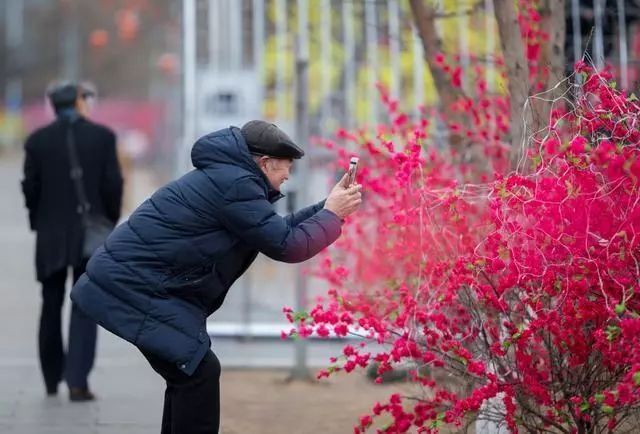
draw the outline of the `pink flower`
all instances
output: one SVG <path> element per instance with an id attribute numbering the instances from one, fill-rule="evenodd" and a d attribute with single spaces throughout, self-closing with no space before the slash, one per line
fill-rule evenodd
<path id="1" fill-rule="evenodd" d="M 569 145 L 569 150 L 574 154 L 581 154 L 585 152 L 585 147 L 587 143 L 587 141 L 584 137 L 580 136 L 576 136 L 576 137 L 572 139 Z"/>
<path id="2" fill-rule="evenodd" d="M 367 415 L 360 417 L 360 426 L 364 429 L 368 428 L 372 423 L 372 419 L 371 416 Z"/>

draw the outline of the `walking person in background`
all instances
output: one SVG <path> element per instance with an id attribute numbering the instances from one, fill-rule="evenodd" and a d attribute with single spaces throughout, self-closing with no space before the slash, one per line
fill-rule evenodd
<path id="1" fill-rule="evenodd" d="M 231 127 L 207 135 L 196 142 L 191 153 L 194 170 L 158 190 L 131 215 L 127 222 L 119 226 L 90 260 L 86 272 L 74 286 L 71 296 L 75 303 L 102 326 L 137 346 L 152 366 L 166 381 L 162 434 L 218 434 L 220 406 L 219 387 L 220 363 L 210 348 L 211 343 L 206 328 L 206 318 L 220 308 L 231 285 L 244 273 L 260 252 L 276 260 L 293 263 L 309 260 L 340 237 L 342 220 L 358 209 L 361 203 L 360 185 L 346 186 L 347 175 L 333 188 L 326 200 L 285 217 L 276 214 L 273 203 L 282 197 L 279 190 L 283 182 L 288 179 L 293 161 L 305 154 L 283 131 L 265 121 L 250 121 L 242 129 Z"/>
<path id="2" fill-rule="evenodd" d="M 72 83 L 59 83 L 50 88 L 47 95 L 57 117 L 53 122 L 34 132 L 27 138 L 25 146 L 24 175 L 22 187 L 29 216 L 30 228 L 36 232 L 36 275 L 42 286 L 42 306 L 39 330 L 39 357 L 47 394 L 56 396 L 60 381 L 66 378 L 71 401 L 89 401 L 95 398 L 88 385 L 88 376 L 93 366 L 95 355 L 97 328 L 96 323 L 74 306 L 72 306 L 66 357 L 63 344 L 61 317 L 68 271 L 71 267 L 74 282 L 84 273 L 90 252 L 87 248 L 87 242 L 94 242 L 94 234 L 87 231 L 87 215 L 99 216 L 113 226 L 119 220 L 123 183 L 116 153 L 116 138 L 111 130 L 87 119 L 87 99 L 94 95 L 91 89 Z"/>

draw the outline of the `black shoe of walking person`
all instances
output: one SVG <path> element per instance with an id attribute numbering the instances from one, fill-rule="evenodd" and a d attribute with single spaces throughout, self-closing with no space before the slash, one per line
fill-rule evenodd
<path id="1" fill-rule="evenodd" d="M 70 401 L 75 402 L 83 402 L 92 401 L 96 399 L 95 395 L 87 388 L 70 388 L 69 395 Z"/>

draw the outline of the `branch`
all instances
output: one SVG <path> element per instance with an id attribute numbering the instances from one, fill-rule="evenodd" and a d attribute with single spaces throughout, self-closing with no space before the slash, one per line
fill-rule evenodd
<path id="1" fill-rule="evenodd" d="M 434 9 L 422 0 L 410 0 L 410 4 L 416 28 L 422 42 L 423 48 L 424 58 L 434 79 L 435 87 L 439 95 L 442 105 L 443 112 L 451 119 L 457 119 L 461 116 L 451 109 L 452 104 L 465 96 L 462 89 L 454 87 L 448 75 L 440 66 L 436 64 L 436 55 L 442 52 L 442 42 L 436 31 L 435 23 L 436 13 Z M 451 143 L 454 148 L 461 148 L 465 139 L 462 135 L 456 134 L 451 134 Z"/>
<path id="2" fill-rule="evenodd" d="M 569 434 L 571 432 L 561 425 L 551 419 L 540 413 L 535 409 L 529 406 L 527 402 L 522 398 L 516 395 L 515 398 L 518 402 L 522 409 L 533 415 L 538 418 L 545 423 L 556 428 L 563 433 Z"/>

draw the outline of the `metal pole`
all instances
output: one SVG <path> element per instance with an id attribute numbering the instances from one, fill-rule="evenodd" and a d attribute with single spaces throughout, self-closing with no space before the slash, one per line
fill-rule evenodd
<path id="1" fill-rule="evenodd" d="M 376 87 L 377 81 L 378 58 L 377 45 L 377 29 L 376 2 L 368 1 L 365 4 L 365 30 L 367 57 L 368 83 L 369 107 L 369 116 L 373 126 L 377 124 L 378 120 L 378 103 L 379 99 Z"/>
<path id="2" fill-rule="evenodd" d="M 20 48 L 23 41 L 24 15 L 24 0 L 8 0 L 5 4 L 5 72 L 6 70 L 4 98 L 5 109 L 15 112 L 19 112 L 22 107 L 22 80 L 20 71 L 15 67 L 22 68 L 22 55 Z"/>
<path id="3" fill-rule="evenodd" d="M 344 72 L 344 102 L 345 108 L 344 125 L 346 129 L 351 129 L 354 125 L 354 97 L 356 69 L 355 56 L 355 40 L 353 24 L 353 3 L 350 1 L 344 1 L 342 4 L 342 12 L 345 61 Z"/>
<path id="4" fill-rule="evenodd" d="M 388 9 L 389 40 L 390 60 L 392 72 L 390 79 L 390 93 L 392 98 L 398 100 L 400 96 L 400 81 L 401 77 L 400 70 L 400 41 L 399 8 L 397 0 L 389 0 Z"/>
<path id="5" fill-rule="evenodd" d="M 487 60 L 486 65 L 486 73 L 487 89 L 492 92 L 495 88 L 494 77 L 494 72 L 495 40 L 495 31 L 496 33 L 494 18 L 494 7 L 493 0 L 485 0 L 485 23 Z"/>
<path id="6" fill-rule="evenodd" d="M 182 79 L 183 89 L 183 132 L 182 143 L 177 160 L 178 165 L 176 169 L 179 175 L 183 174 L 190 167 L 189 154 L 189 150 L 192 145 L 197 133 L 196 85 L 196 0 L 183 0 L 182 4 L 183 8 L 182 10 L 183 20 L 182 24 L 183 42 L 183 75 Z"/>
<path id="7" fill-rule="evenodd" d="M 243 18 L 242 14 L 243 2 L 234 0 L 232 1 L 228 1 L 229 16 L 231 20 L 229 20 L 231 40 L 229 45 L 230 51 L 230 65 L 233 70 L 238 70 L 242 69 L 243 39 Z"/>
<path id="8" fill-rule="evenodd" d="M 257 82 L 256 90 L 257 94 L 256 98 L 260 107 L 259 112 L 259 116 L 262 117 L 262 108 L 264 105 L 264 51 L 265 29 L 265 5 L 264 0 L 253 0 L 253 51 L 254 67 L 256 72 Z"/>
<path id="9" fill-rule="evenodd" d="M 299 144 L 307 144 L 309 131 L 308 118 L 308 60 L 309 56 L 308 41 L 308 5 L 307 0 L 298 0 L 298 34 L 296 48 L 296 136 Z M 298 339 L 295 348 L 295 365 L 291 373 L 291 379 L 309 379 L 310 375 L 307 365 L 307 341 L 303 339 Z M 307 156 L 299 161 L 296 172 L 298 208 L 306 204 L 310 153 L 307 146 Z M 296 281 L 296 311 L 307 310 L 308 282 L 301 264 L 297 266 Z"/>
<path id="10" fill-rule="evenodd" d="M 281 120 L 286 118 L 286 85 L 285 81 L 286 67 L 286 60 L 287 18 L 287 12 L 285 0 L 276 0 L 276 42 L 277 46 L 276 61 L 276 117 Z"/>
<path id="11" fill-rule="evenodd" d="M 331 89 L 330 76 L 331 54 L 332 39 L 331 34 L 331 0 L 323 0 L 321 3 L 321 55 L 322 62 L 321 68 L 321 90 L 322 99 L 320 129 L 322 135 L 326 134 L 327 122 L 330 116 L 331 106 Z"/>
<path id="12" fill-rule="evenodd" d="M 220 3 L 218 0 L 209 0 L 208 5 L 208 26 L 209 54 L 209 68 L 212 70 L 219 68 L 221 61 L 221 54 L 220 39 L 219 35 L 221 34 L 219 27 Z"/>
<path id="13" fill-rule="evenodd" d="M 61 41 L 63 56 L 63 62 L 62 75 L 65 79 L 72 80 L 78 80 L 80 73 L 79 57 L 80 55 L 79 51 L 80 45 L 79 36 L 78 1 L 70 1 L 63 6 L 67 8 L 64 14 L 64 21 L 65 23 Z"/>
<path id="14" fill-rule="evenodd" d="M 604 55 L 603 32 L 603 25 L 602 21 L 603 15 L 603 5 L 602 0 L 594 0 L 595 29 L 594 52 L 595 62 L 598 69 L 602 69 L 604 65 Z"/>
<path id="15" fill-rule="evenodd" d="M 459 50 L 460 54 L 460 60 L 462 72 L 461 76 L 462 86 L 463 90 L 468 90 L 467 87 L 468 82 L 467 75 L 470 63 L 469 52 L 469 42 L 468 38 L 469 20 L 466 9 L 459 5 L 458 10 L 459 16 L 457 17 Z"/>
<path id="16" fill-rule="evenodd" d="M 485 0 L 485 22 L 486 44 L 486 56 L 487 58 L 485 74 L 485 78 L 487 85 L 487 89 L 490 94 L 494 93 L 495 89 L 495 75 L 494 66 L 495 44 L 496 46 L 495 38 L 496 30 L 494 18 L 494 7 L 493 0 Z M 489 130 L 491 141 L 496 131 L 496 122 L 493 109 L 489 107 L 491 118 L 489 122 Z"/>
<path id="17" fill-rule="evenodd" d="M 573 39 L 573 45 L 574 63 L 582 58 L 582 37 L 580 19 L 580 7 L 579 0 L 571 0 L 572 27 Z"/>
<path id="18" fill-rule="evenodd" d="M 414 98 L 414 116 L 416 120 L 419 120 L 421 116 L 420 108 L 424 103 L 424 96 L 425 92 L 424 85 L 424 62 L 423 49 L 421 41 L 416 28 L 412 25 L 412 38 L 413 60 L 413 68 Z"/>
<path id="19" fill-rule="evenodd" d="M 621 78 L 622 86 L 624 90 L 628 89 L 629 82 L 628 77 L 628 56 L 627 33 L 626 22 L 625 18 L 626 14 L 625 9 L 625 0 L 617 0 L 618 18 L 619 42 Z"/>
<path id="20" fill-rule="evenodd" d="M 257 81 L 255 87 L 256 99 L 262 108 L 262 99 L 264 94 L 263 83 L 263 54 L 265 33 L 264 18 L 264 0 L 253 0 L 252 5 L 252 30 L 253 62 Z M 248 339 L 252 337 L 251 333 L 252 311 L 251 307 L 252 289 L 252 273 L 250 268 L 242 277 L 241 281 L 243 296 L 242 311 L 242 323 L 244 327 L 244 337 Z M 261 109 L 258 117 L 262 116 Z"/>
<path id="21" fill-rule="evenodd" d="M 24 17 L 24 0 L 5 0 L 5 36 L 6 46 L 10 48 L 16 48 L 21 44 L 23 39 Z"/>

